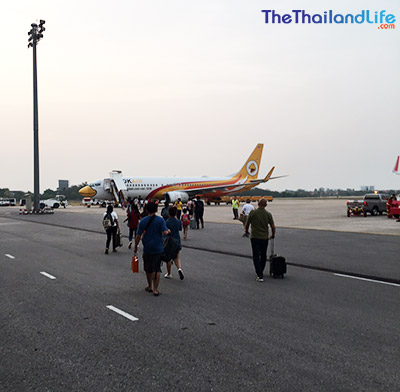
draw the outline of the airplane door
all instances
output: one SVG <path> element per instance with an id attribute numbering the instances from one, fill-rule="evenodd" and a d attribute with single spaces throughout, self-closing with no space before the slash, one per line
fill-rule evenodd
<path id="1" fill-rule="evenodd" d="M 109 178 L 105 178 L 103 182 L 104 190 L 109 191 L 111 188 L 111 179 Z"/>

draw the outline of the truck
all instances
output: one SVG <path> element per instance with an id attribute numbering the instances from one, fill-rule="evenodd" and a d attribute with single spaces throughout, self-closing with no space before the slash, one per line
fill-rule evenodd
<path id="1" fill-rule="evenodd" d="M 89 208 L 92 206 L 106 207 L 106 201 L 99 199 L 93 199 L 89 197 L 84 197 L 82 200 L 82 205 L 87 207 Z"/>
<path id="2" fill-rule="evenodd" d="M 52 198 L 44 200 L 40 200 L 40 209 L 42 209 L 46 207 L 49 207 L 55 209 L 59 208 L 61 206 L 65 208 L 68 204 L 68 201 L 67 201 L 65 196 L 63 195 L 56 195 L 55 198 Z"/>
<path id="3" fill-rule="evenodd" d="M 355 200 L 346 202 L 347 206 L 347 216 L 362 215 L 365 217 L 369 214 L 373 216 L 380 215 L 387 211 L 386 205 L 389 198 L 389 194 L 377 193 L 373 193 L 371 194 L 366 194 L 362 200 Z"/>

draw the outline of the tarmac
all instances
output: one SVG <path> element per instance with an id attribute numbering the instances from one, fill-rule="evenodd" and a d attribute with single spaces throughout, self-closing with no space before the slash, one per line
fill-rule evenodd
<path id="1" fill-rule="evenodd" d="M 10 391 L 124 391 L 128 390 L 169 391 L 386 391 L 399 389 L 400 379 L 398 368 L 400 329 L 400 312 L 399 223 L 384 216 L 347 218 L 344 200 L 275 200 L 266 207 L 273 213 L 277 226 L 276 249 L 289 263 L 285 279 L 266 278 L 264 283 L 256 283 L 249 240 L 243 237 L 241 223 L 234 221 L 230 206 L 205 206 L 205 230 L 190 230 L 181 255 L 185 279 L 181 282 L 173 266 L 173 280 L 162 279 L 160 286 L 161 296 L 157 298 L 145 292 L 145 277 L 140 262 L 140 273 L 135 275 L 130 272 L 131 251 L 127 249 L 127 238 L 117 253 L 104 254 L 105 235 L 101 225 L 104 208 L 68 207 L 50 215 L 18 216 L 18 208 L 0 208 L 0 282 L 1 304 L 0 389 Z M 121 221 L 125 212 L 116 209 Z M 126 226 L 122 225 L 123 235 L 127 234 Z"/>
<path id="2" fill-rule="evenodd" d="M 358 233 L 380 234 L 400 236 L 400 223 L 393 219 L 388 219 L 386 215 L 376 216 L 367 215 L 367 217 L 357 216 L 347 217 L 346 199 L 321 199 L 275 199 L 271 202 L 268 202 L 267 208 L 273 215 L 277 227 L 285 228 L 308 229 Z M 232 206 L 223 204 L 219 206 L 215 205 L 205 206 L 205 220 L 209 222 L 220 223 L 226 223 L 238 225 L 242 223 L 233 220 Z M 98 209 L 105 211 L 97 206 L 93 206 L 89 208 L 81 206 L 69 207 L 66 209 L 61 209 L 57 211 L 61 213 L 66 212 L 70 213 L 75 212 L 98 215 Z M 241 209 L 244 203 L 241 203 L 240 208 Z M 116 209 L 117 213 L 122 210 Z M 256 203 L 251 203 L 256 207 Z"/>

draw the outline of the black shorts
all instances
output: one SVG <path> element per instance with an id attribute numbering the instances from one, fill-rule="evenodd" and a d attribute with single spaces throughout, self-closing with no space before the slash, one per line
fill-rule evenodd
<path id="1" fill-rule="evenodd" d="M 144 267 L 145 273 L 161 272 L 161 262 L 162 253 L 160 254 L 143 254 Z"/>

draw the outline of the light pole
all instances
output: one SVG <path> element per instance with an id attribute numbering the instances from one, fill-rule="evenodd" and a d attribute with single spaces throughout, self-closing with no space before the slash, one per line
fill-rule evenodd
<path id="1" fill-rule="evenodd" d="M 31 24 L 31 29 L 28 33 L 29 37 L 28 42 L 29 42 L 28 47 L 33 47 L 33 108 L 34 130 L 34 213 L 38 213 L 40 209 L 39 203 L 40 203 L 39 175 L 39 150 L 38 127 L 38 104 L 37 81 L 37 68 L 36 51 L 36 47 L 41 38 L 43 38 L 43 33 L 45 30 L 44 26 L 45 22 L 44 20 L 40 20 L 39 26 L 35 23 Z"/>

